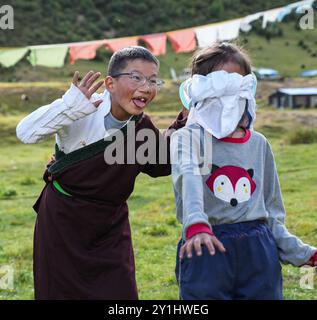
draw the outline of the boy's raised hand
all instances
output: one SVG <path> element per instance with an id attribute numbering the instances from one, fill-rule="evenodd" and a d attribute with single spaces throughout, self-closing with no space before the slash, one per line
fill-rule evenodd
<path id="1" fill-rule="evenodd" d="M 79 73 L 80 72 L 76 71 L 73 77 L 72 82 L 88 99 L 102 86 L 103 82 L 103 80 L 102 80 L 98 82 L 93 86 L 92 86 L 95 81 L 100 77 L 101 73 L 99 72 L 94 73 L 94 71 L 89 71 L 83 78 L 80 83 L 81 84 L 78 84 L 79 78 Z M 97 108 L 102 102 L 102 100 L 98 100 L 92 103 Z"/>
<path id="2" fill-rule="evenodd" d="M 193 248 L 195 249 L 196 253 L 198 256 L 202 255 L 202 251 L 201 247 L 204 243 L 208 249 L 211 256 L 215 254 L 215 249 L 217 248 L 220 252 L 224 253 L 226 251 L 223 245 L 215 236 L 211 236 L 210 234 L 206 233 L 199 233 L 187 240 L 180 250 L 179 257 L 181 259 L 183 259 L 185 253 L 186 253 L 188 258 L 192 258 L 192 252 Z"/>

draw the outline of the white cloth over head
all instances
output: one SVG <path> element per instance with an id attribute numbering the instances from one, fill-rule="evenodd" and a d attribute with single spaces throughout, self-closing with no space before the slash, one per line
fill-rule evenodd
<path id="1" fill-rule="evenodd" d="M 252 122 L 254 122 L 256 116 L 255 112 L 256 104 L 253 92 L 255 83 L 254 76 L 250 74 L 243 76 L 237 73 L 230 73 L 223 70 L 210 73 L 205 76 L 196 74 L 181 84 L 180 90 L 180 97 L 182 102 L 185 107 L 190 107 L 189 115 L 186 126 L 197 123 L 207 131 L 218 139 L 223 138 L 231 134 L 236 128 L 246 110 L 246 105 Z"/>

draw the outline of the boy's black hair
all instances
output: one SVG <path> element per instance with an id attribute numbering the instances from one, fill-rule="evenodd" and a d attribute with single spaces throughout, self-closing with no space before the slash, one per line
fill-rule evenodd
<path id="1" fill-rule="evenodd" d="M 159 62 L 157 58 L 147 49 L 143 47 L 139 46 L 131 46 L 124 48 L 114 53 L 110 59 L 108 67 L 108 74 L 109 76 L 113 76 L 119 73 L 126 67 L 128 62 L 134 60 L 139 59 L 154 63 L 159 67 Z"/>

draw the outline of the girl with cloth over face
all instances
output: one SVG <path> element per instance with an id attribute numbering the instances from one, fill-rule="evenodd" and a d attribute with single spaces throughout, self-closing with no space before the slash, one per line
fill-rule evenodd
<path id="1" fill-rule="evenodd" d="M 183 224 L 182 239 L 178 242 L 176 268 L 176 274 L 179 286 L 181 299 L 282 299 L 282 278 L 280 261 L 297 266 L 305 264 L 312 266 L 317 264 L 316 248 L 305 244 L 295 236 L 289 233 L 285 225 L 285 212 L 274 157 L 269 143 L 263 135 L 251 129 L 255 118 L 255 82 L 248 57 L 237 46 L 227 43 L 217 43 L 196 53 L 192 63 L 192 77 L 181 85 L 180 96 L 184 105 L 190 109 L 186 126 L 172 134 L 171 142 L 172 172 L 178 220 Z"/>

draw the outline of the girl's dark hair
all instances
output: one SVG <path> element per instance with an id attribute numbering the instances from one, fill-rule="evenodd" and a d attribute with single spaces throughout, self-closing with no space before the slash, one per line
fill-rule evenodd
<path id="1" fill-rule="evenodd" d="M 225 42 L 217 42 L 211 46 L 202 49 L 196 52 L 193 57 L 191 64 L 191 72 L 193 76 L 195 74 L 206 75 L 216 70 L 220 70 L 223 65 L 229 62 L 235 63 L 241 67 L 245 71 L 245 75 L 251 73 L 251 64 L 249 56 L 237 45 L 231 43 Z"/>
<path id="2" fill-rule="evenodd" d="M 134 60 L 139 59 L 154 63 L 155 64 L 159 67 L 159 62 L 158 60 L 150 51 L 143 47 L 139 46 L 130 46 L 117 51 L 111 56 L 108 67 L 108 75 L 112 76 L 116 74 L 121 72 L 127 65 L 128 62 Z"/>

